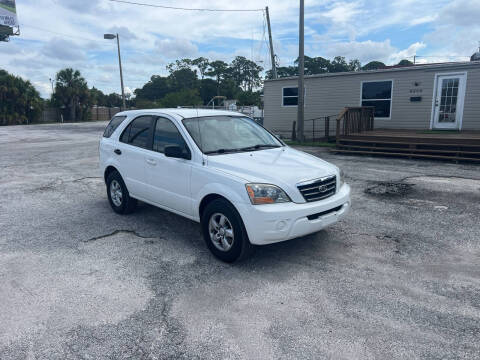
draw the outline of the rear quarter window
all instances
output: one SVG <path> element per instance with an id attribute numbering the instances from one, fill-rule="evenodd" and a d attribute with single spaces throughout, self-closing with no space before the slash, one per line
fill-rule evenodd
<path id="1" fill-rule="evenodd" d="M 126 116 L 117 116 L 113 117 L 107 126 L 102 137 L 109 138 L 118 127 L 126 118 Z"/>

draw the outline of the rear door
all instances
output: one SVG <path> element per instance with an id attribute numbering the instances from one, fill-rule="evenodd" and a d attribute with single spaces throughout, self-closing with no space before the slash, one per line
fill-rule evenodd
<path id="1" fill-rule="evenodd" d="M 192 203 L 190 189 L 191 167 L 191 160 L 165 157 L 164 152 L 166 146 L 180 146 L 187 155 L 191 153 L 182 135 L 174 123 L 166 118 L 160 117 L 155 120 L 153 139 L 153 147 L 146 159 L 146 177 L 150 191 L 150 199 L 161 206 L 192 216 Z"/>
<path id="2" fill-rule="evenodd" d="M 119 158 L 119 170 L 124 180 L 130 194 L 134 197 L 144 198 L 149 194 L 146 187 L 145 162 L 149 152 L 148 150 L 151 146 L 151 142 L 154 118 L 148 115 L 135 118 L 125 129 L 122 133 L 116 146 L 115 153 Z"/>

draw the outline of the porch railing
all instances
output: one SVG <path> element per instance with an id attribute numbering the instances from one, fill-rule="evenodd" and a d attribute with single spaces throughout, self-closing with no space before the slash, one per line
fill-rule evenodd
<path id="1" fill-rule="evenodd" d="M 374 129 L 374 107 L 345 107 L 343 111 L 338 115 L 337 119 L 336 134 L 336 139 L 338 143 L 340 137 L 372 130 Z"/>

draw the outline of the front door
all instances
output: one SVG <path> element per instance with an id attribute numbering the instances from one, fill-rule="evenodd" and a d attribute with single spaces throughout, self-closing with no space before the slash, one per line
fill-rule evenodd
<path id="1" fill-rule="evenodd" d="M 463 107 L 466 83 L 466 78 L 465 74 L 460 74 L 456 75 L 438 75 L 436 83 L 436 94 L 434 108 L 433 129 L 447 129 L 460 130 L 463 113 Z"/>
<path id="2" fill-rule="evenodd" d="M 166 157 L 164 154 L 165 147 L 170 146 L 181 146 L 187 154 L 189 151 L 185 141 L 177 128 L 171 120 L 164 118 L 158 117 L 154 126 L 153 146 L 146 160 L 146 176 L 150 194 L 149 199 L 159 205 L 178 212 L 188 215 L 192 215 L 192 201 L 190 193 L 191 160 Z"/>

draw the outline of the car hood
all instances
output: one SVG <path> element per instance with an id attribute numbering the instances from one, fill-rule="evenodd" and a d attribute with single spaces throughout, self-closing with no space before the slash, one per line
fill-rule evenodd
<path id="1" fill-rule="evenodd" d="M 297 183 L 323 177 L 330 175 L 337 175 L 339 171 L 337 167 L 312 155 L 284 146 L 286 147 L 255 151 L 208 156 L 208 166 L 240 178 L 249 183 L 265 183 L 277 185 L 287 192 L 293 200 L 304 201 L 296 188 Z"/>

